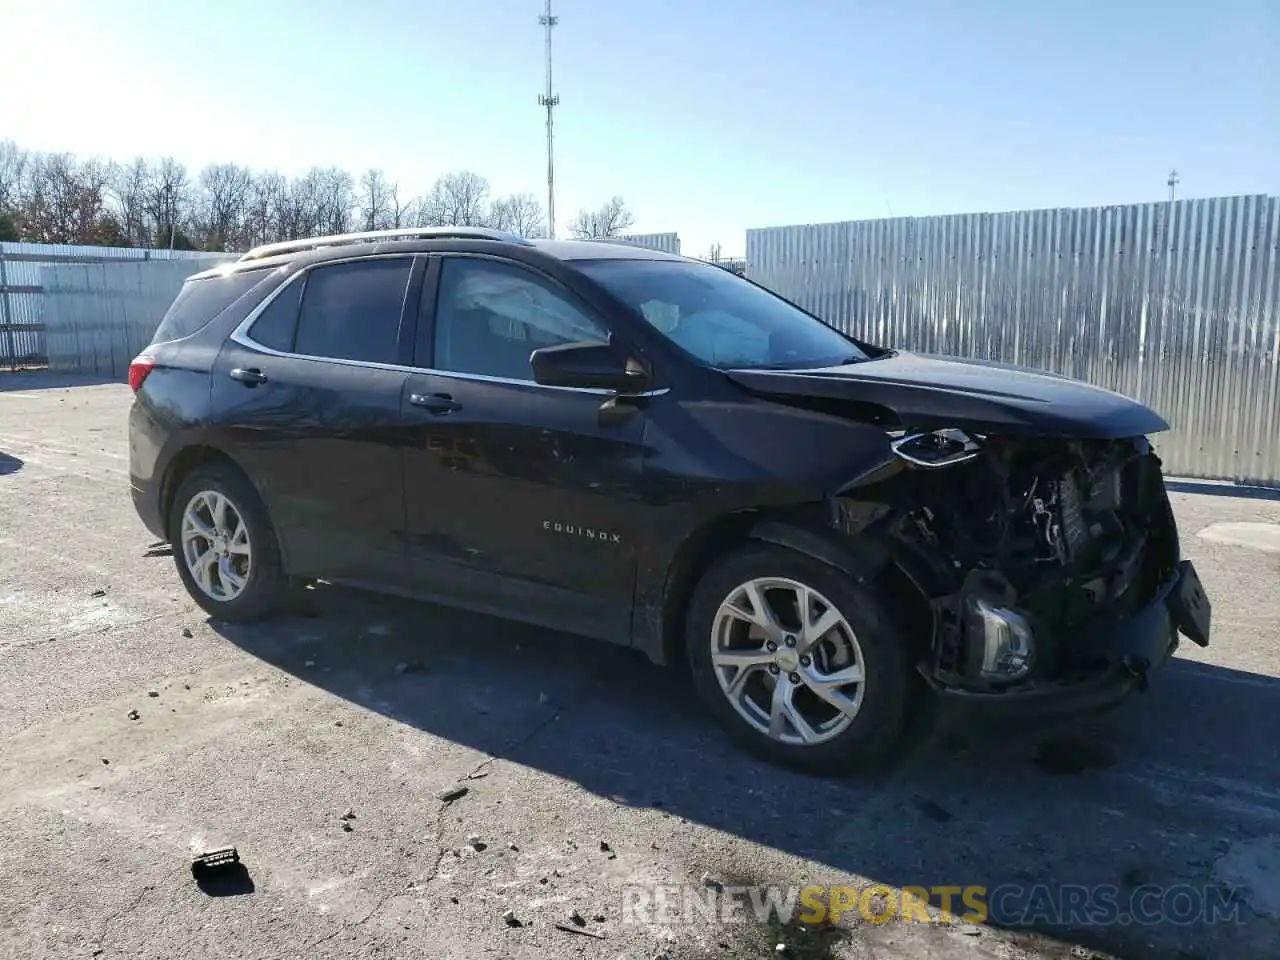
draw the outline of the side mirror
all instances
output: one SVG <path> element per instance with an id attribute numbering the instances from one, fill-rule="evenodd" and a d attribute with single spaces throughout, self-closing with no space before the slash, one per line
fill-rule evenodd
<path id="1" fill-rule="evenodd" d="M 532 352 L 530 359 L 535 381 L 540 385 L 613 390 L 622 395 L 643 392 L 651 387 L 651 377 L 639 362 L 622 355 L 615 346 L 593 342 L 574 342 L 539 349 Z"/>

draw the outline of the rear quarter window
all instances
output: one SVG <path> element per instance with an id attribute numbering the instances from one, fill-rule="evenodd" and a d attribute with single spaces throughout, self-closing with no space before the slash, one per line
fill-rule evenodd
<path id="1" fill-rule="evenodd" d="M 247 293 L 268 274 L 268 270 L 253 270 L 199 279 L 188 279 L 185 283 L 158 326 L 152 339 L 153 344 L 182 339 L 192 335 L 205 326 L 224 310 Z"/>

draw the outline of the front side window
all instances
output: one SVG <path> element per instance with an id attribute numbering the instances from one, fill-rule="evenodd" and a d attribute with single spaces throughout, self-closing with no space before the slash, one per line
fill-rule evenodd
<path id="1" fill-rule="evenodd" d="M 392 364 L 398 361 L 398 337 L 405 297 L 412 266 L 411 258 L 392 258 L 348 262 L 314 268 L 307 274 L 293 352 L 306 356 Z"/>
<path id="2" fill-rule="evenodd" d="M 856 344 L 829 326 L 778 297 L 719 266 L 689 261 L 609 259 L 579 262 L 575 266 L 643 316 L 649 324 L 701 362 L 716 368 L 784 369 L 829 366 L 869 359 Z"/>
<path id="3" fill-rule="evenodd" d="M 443 260 L 435 320 L 434 369 L 519 380 L 533 380 L 530 354 L 539 348 L 573 342 L 607 342 L 607 332 L 549 282 L 521 267 L 497 261 L 456 257 Z"/>

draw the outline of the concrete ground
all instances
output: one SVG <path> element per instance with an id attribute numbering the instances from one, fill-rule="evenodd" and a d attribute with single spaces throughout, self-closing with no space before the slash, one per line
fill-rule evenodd
<path id="1" fill-rule="evenodd" d="M 1186 552 L 1196 561 L 1214 604 L 1214 645 L 1203 651 L 1188 645 L 1145 694 L 1110 716 L 1053 732 L 1015 724 L 969 736 L 922 719 L 891 770 L 859 779 L 817 780 L 769 768 L 742 755 L 715 730 L 679 681 L 626 651 L 490 619 L 319 587 L 306 611 L 272 624 L 240 629 L 208 621 L 182 591 L 169 554 L 151 545 L 127 498 L 126 387 L 0 373 L 0 934 L 2 957 L 587 957 L 1215 957 L 1272 956 L 1280 939 L 1280 556 L 1275 551 L 1280 501 L 1202 484 L 1175 485 Z M 1041 912 L 1035 933 L 1000 925 L 865 923 L 817 931 L 742 923 L 623 923 L 624 885 L 703 882 L 706 874 L 731 885 L 800 882 L 940 886 L 1110 885 L 1122 909 L 1139 889 L 1149 912 L 1168 894 L 1162 922 L 1103 924 Z M 193 847 L 237 845 L 247 873 L 202 890 L 188 872 Z M 1229 909 L 1216 923 L 1197 915 L 1201 896 Z M 435 794 L 459 784 L 469 792 L 447 803 Z"/>

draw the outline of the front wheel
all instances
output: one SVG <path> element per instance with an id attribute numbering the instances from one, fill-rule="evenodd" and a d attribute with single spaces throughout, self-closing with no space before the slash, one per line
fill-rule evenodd
<path id="1" fill-rule="evenodd" d="M 170 530 L 178 572 L 188 592 L 205 611 L 215 618 L 236 622 L 252 621 L 273 613 L 287 596 L 288 582 L 284 575 L 274 530 L 255 490 L 239 472 L 221 463 L 200 468 L 184 480 L 174 498 L 170 520 Z"/>
<path id="2" fill-rule="evenodd" d="M 866 587 L 837 569 L 798 552 L 771 545 L 751 545 L 722 558 L 707 571 L 694 591 L 686 621 L 686 650 L 696 688 L 724 728 L 740 744 L 771 761 L 816 773 L 840 772 L 876 760 L 898 740 L 903 721 L 908 669 L 905 643 Z"/>

